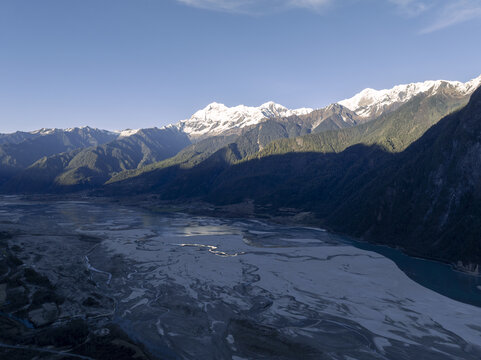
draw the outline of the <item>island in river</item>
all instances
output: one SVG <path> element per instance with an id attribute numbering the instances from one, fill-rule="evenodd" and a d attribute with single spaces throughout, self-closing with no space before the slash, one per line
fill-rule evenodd
<path id="1" fill-rule="evenodd" d="M 225 359 L 412 359 L 480 359 L 481 352 L 481 278 L 457 272 L 446 265 L 409 257 L 396 250 L 358 243 L 320 229 L 278 224 L 251 219 L 219 218 L 181 213 L 162 213 L 96 200 L 41 201 L 17 197 L 1 197 L 0 202 L 1 259 L 0 264 L 0 356 L 11 359 L 56 358 Z"/>

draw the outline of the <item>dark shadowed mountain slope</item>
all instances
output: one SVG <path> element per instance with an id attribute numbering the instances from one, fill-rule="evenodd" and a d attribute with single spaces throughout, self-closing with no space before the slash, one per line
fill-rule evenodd
<path id="1" fill-rule="evenodd" d="M 329 223 L 336 228 L 368 239 L 401 246 L 420 255 L 445 259 L 451 261 L 461 260 L 467 264 L 481 264 L 481 88 L 473 94 L 468 106 L 445 118 L 432 128 L 418 141 L 410 147 L 353 197 L 346 199 L 329 218 Z"/>

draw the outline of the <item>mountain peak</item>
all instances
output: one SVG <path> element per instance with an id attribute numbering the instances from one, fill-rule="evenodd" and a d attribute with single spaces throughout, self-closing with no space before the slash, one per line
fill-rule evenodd
<path id="1" fill-rule="evenodd" d="M 223 109 L 228 108 L 223 103 L 213 102 L 209 104 L 203 109 L 201 110 L 207 111 L 221 109 Z"/>
<path id="2" fill-rule="evenodd" d="M 188 119 L 180 121 L 176 126 L 179 130 L 186 132 L 192 138 L 201 138 L 207 136 L 217 135 L 231 131 L 235 131 L 245 127 L 257 124 L 268 119 L 304 114 L 312 111 L 312 109 L 304 108 L 300 109 L 290 110 L 283 106 L 272 101 L 269 101 L 257 107 L 251 107 L 244 105 L 239 105 L 232 107 L 228 107 L 223 104 L 215 102 L 211 103 L 201 110 L 197 111 Z"/>
<path id="3" fill-rule="evenodd" d="M 277 103 L 273 101 L 269 101 L 259 106 L 259 108 L 272 108 L 283 109 L 287 110 L 287 108 L 282 105 Z"/>
<path id="4" fill-rule="evenodd" d="M 122 130 L 118 132 L 117 131 L 119 139 L 120 138 L 129 137 L 138 133 L 141 129 L 124 129 L 126 130 Z"/>
<path id="5" fill-rule="evenodd" d="M 366 88 L 351 98 L 340 101 L 340 104 L 355 112 L 362 118 L 372 118 L 378 116 L 387 109 L 391 108 L 393 110 L 414 97 L 422 93 L 428 93 L 432 95 L 436 93 L 442 88 L 446 88 L 458 92 L 460 96 L 468 95 L 481 85 L 481 76 L 464 83 L 457 81 L 438 80 L 436 81 L 431 80 L 422 82 L 398 85 L 390 89 L 377 90 L 370 88 Z"/>

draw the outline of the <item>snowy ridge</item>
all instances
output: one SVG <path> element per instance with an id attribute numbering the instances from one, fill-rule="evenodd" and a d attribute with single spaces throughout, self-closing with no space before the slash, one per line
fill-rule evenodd
<path id="1" fill-rule="evenodd" d="M 38 134 L 39 135 L 46 135 L 54 133 L 60 129 L 52 128 L 42 128 L 37 130 L 31 131 L 29 133 L 34 135 Z"/>
<path id="2" fill-rule="evenodd" d="M 456 96 L 465 96 L 473 93 L 475 89 L 481 85 L 481 76 L 465 83 L 457 81 L 450 81 L 440 80 L 398 85 L 390 89 L 377 90 L 368 88 L 362 91 L 351 98 L 343 100 L 319 110 L 324 110 L 328 112 L 336 112 L 342 121 L 351 126 L 371 120 L 386 112 L 393 111 L 416 96 L 423 93 L 434 95 L 441 91 L 448 91 Z M 308 108 L 303 108 L 291 110 L 281 105 L 271 101 L 256 107 L 241 105 L 231 107 L 215 102 L 198 111 L 188 119 L 179 122 L 173 126 L 184 132 L 192 139 L 198 139 L 209 136 L 213 136 L 233 131 L 259 123 L 268 119 L 308 114 L 315 110 Z M 341 109 L 333 108 L 340 105 L 356 114 L 347 114 Z"/>
<path id="3" fill-rule="evenodd" d="M 89 126 L 82 126 L 80 127 L 75 127 L 62 129 L 58 128 L 43 128 L 36 130 L 28 132 L 29 133 L 35 135 L 39 135 L 41 136 L 46 135 L 53 134 L 57 132 L 73 132 L 81 130 L 92 131 L 97 131 L 105 133 L 116 133 L 111 131 L 95 128 L 93 128 Z"/>
<path id="4" fill-rule="evenodd" d="M 203 109 L 198 111 L 189 119 L 183 120 L 175 125 L 179 130 L 183 131 L 193 138 L 198 138 L 207 135 L 216 135 L 234 129 L 238 129 L 257 124 L 265 120 L 280 117 L 285 117 L 293 115 L 301 115 L 309 113 L 314 109 L 304 108 L 290 110 L 283 106 L 272 102 L 268 102 L 258 107 L 249 107 L 244 105 L 240 105 L 233 107 L 228 107 L 223 104 L 213 102 Z"/>
<path id="5" fill-rule="evenodd" d="M 473 93 L 475 89 L 481 85 L 481 76 L 464 83 L 457 81 L 449 81 L 443 80 L 433 81 L 429 81 L 399 85 L 390 89 L 376 90 L 369 88 L 363 90 L 351 98 L 340 101 L 339 103 L 354 112 L 359 116 L 363 118 L 371 118 L 379 115 L 386 110 L 392 109 L 393 110 L 414 97 L 422 93 L 431 93 L 432 96 L 442 89 L 447 89 L 457 92 L 461 97 Z"/>
<path id="6" fill-rule="evenodd" d="M 124 129 L 126 130 L 116 131 L 116 133 L 120 136 L 118 136 L 119 138 L 128 137 L 136 134 L 142 129 Z"/>

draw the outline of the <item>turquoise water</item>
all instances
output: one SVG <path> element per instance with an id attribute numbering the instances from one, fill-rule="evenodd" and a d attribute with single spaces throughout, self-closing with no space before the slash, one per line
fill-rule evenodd
<path id="1" fill-rule="evenodd" d="M 436 292 L 455 300 L 465 303 L 481 307 L 481 276 L 467 273 L 455 270 L 451 265 L 435 261 L 414 257 L 407 255 L 401 251 L 387 246 L 377 245 L 346 238 L 346 242 L 364 250 L 373 251 L 382 255 L 394 261 L 399 268 L 408 276 L 419 284 Z"/>

